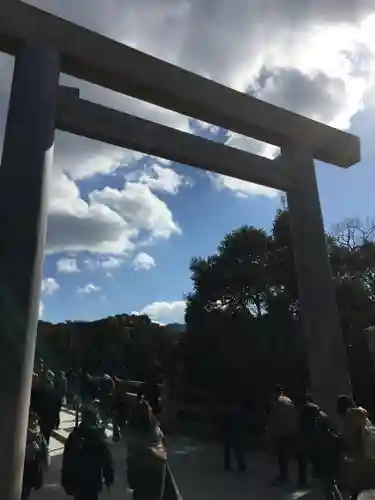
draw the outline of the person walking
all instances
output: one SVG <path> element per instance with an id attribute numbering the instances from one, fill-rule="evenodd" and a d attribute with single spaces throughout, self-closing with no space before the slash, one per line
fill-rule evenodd
<path id="1" fill-rule="evenodd" d="M 60 400 L 57 396 L 54 390 L 44 389 L 41 399 L 41 406 L 38 412 L 40 416 L 40 428 L 48 447 L 49 445 L 52 432 L 54 429 L 58 429 L 60 425 Z"/>
<path id="2" fill-rule="evenodd" d="M 152 412 L 151 406 L 141 398 L 131 412 L 129 420 L 124 433 L 124 437 L 127 447 L 127 473 L 129 486 L 133 491 L 133 500 L 162 500 L 165 491 L 167 467 L 167 454 L 163 435 L 160 429 L 159 424 Z"/>
<path id="3" fill-rule="evenodd" d="M 298 420 L 297 443 L 296 442 L 297 450 L 298 480 L 299 487 L 303 488 L 307 486 L 308 478 L 308 469 L 311 464 L 314 466 L 312 453 L 314 445 L 317 413 L 318 406 L 314 403 L 312 395 L 306 394 L 304 398 L 301 402 L 298 409 Z M 316 476 L 316 472 L 314 467 L 314 476 Z"/>
<path id="4" fill-rule="evenodd" d="M 356 500 L 362 490 L 371 489 L 375 489 L 375 429 L 365 409 L 357 406 L 352 398 L 346 395 L 338 397 L 337 408 L 338 413 L 341 418 L 341 426 L 345 458 L 344 463 L 348 468 L 344 480 L 349 483 L 350 495 L 350 500 Z"/>
<path id="5" fill-rule="evenodd" d="M 24 468 L 22 488 L 21 500 L 28 500 L 33 490 L 37 490 L 42 487 L 43 483 L 44 472 L 48 465 L 48 451 L 46 443 L 38 424 L 38 418 L 34 411 L 30 409 L 29 415 L 27 435 L 24 464 Z"/>
<path id="6" fill-rule="evenodd" d="M 31 394 L 31 403 L 33 411 L 38 415 L 40 428 L 48 447 L 49 446 L 50 438 L 53 430 L 59 427 L 60 423 L 60 413 L 61 403 L 60 399 L 56 393 L 54 385 L 46 371 L 33 386 Z"/>
<path id="7" fill-rule="evenodd" d="M 221 424 L 221 428 L 220 432 L 223 444 L 224 452 L 224 466 L 225 470 L 230 471 L 231 469 L 231 453 L 233 452 L 236 458 L 239 471 L 244 472 L 246 469 L 246 462 L 244 450 L 244 443 L 246 435 L 246 419 L 242 405 L 238 404 L 231 405 L 225 412 Z"/>
<path id="8" fill-rule="evenodd" d="M 333 430 L 333 426 L 328 416 L 316 404 L 314 409 L 316 414 L 315 427 L 313 434 L 312 450 L 312 457 L 317 477 L 320 481 L 324 495 L 326 500 L 344 500 L 338 486 L 337 481 L 339 474 L 340 457 L 342 449 L 342 438 Z"/>
<path id="9" fill-rule="evenodd" d="M 296 452 L 297 418 L 297 414 L 295 406 L 291 399 L 284 394 L 284 389 L 278 385 L 275 389 L 275 395 L 272 402 L 269 417 L 268 428 L 271 440 L 273 443 L 278 462 L 279 470 L 279 475 L 276 479 L 275 483 L 284 483 L 288 481 L 289 477 L 289 463 L 291 458 L 295 456 Z"/>
<path id="10" fill-rule="evenodd" d="M 85 409 L 83 412 L 82 421 L 80 425 L 72 431 L 67 440 L 64 448 L 61 479 L 61 483 L 63 488 L 67 494 L 73 496 L 75 500 L 98 500 L 99 496 L 102 491 L 104 483 L 109 492 L 114 482 L 114 471 L 111 453 L 97 426 L 96 416 L 91 410 Z"/>

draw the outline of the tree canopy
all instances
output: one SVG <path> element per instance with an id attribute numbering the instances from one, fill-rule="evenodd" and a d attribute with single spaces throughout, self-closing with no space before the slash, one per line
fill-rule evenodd
<path id="1" fill-rule="evenodd" d="M 143 380 L 149 376 L 167 374 L 171 367 L 179 334 L 172 326 L 162 326 L 152 322 L 147 315 L 132 315 L 122 314 L 95 321 L 89 322 L 70 321 L 54 325 L 50 323 L 40 322 L 39 326 L 37 348 L 37 356 L 45 359 L 48 364 L 56 369 L 78 369 L 82 367 L 92 373 L 112 373 L 130 378 Z"/>

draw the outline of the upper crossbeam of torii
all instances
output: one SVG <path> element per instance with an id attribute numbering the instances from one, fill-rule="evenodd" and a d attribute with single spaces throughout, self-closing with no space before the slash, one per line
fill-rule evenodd
<path id="1" fill-rule="evenodd" d="M 76 77 L 104 87 L 166 108 L 255 139 L 282 147 L 293 141 L 303 142 L 309 145 L 315 159 L 343 167 L 348 167 L 358 162 L 360 158 L 358 137 L 335 129 L 239 92 L 146 54 L 106 37 L 17 0 L 2 0 L 0 7 L 0 50 L 15 55 L 26 41 L 36 42 L 56 50 L 61 56 L 61 71 Z"/>

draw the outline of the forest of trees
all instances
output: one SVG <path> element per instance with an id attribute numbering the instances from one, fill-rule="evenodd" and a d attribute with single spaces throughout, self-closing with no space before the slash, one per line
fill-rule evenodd
<path id="1" fill-rule="evenodd" d="M 142 380 L 146 377 L 158 375 L 165 375 L 170 374 L 174 360 L 174 355 L 179 338 L 179 333 L 175 328 L 152 323 L 147 315 L 132 315 L 122 314 L 90 322 L 72 321 L 56 324 L 39 321 L 37 351 L 36 358 L 42 357 L 49 366 L 55 369 L 67 369 L 72 368 L 76 370 L 82 367 L 90 373 L 111 373 L 137 380 Z"/>
<path id="2" fill-rule="evenodd" d="M 205 258 L 197 257 L 192 259 L 190 267 L 193 290 L 186 298 L 186 332 L 152 323 L 147 316 L 120 315 L 93 322 L 70 322 L 54 325 L 42 321 L 39 326 L 38 353 L 55 366 L 63 368 L 81 365 L 92 371 L 111 371 L 139 378 L 158 373 L 179 381 L 186 387 L 199 389 L 214 398 L 225 398 L 230 394 L 246 394 L 259 401 L 267 397 L 276 382 L 284 384 L 292 394 L 297 395 L 308 386 L 303 337 L 301 333 L 298 294 L 294 269 L 288 210 L 277 211 L 271 233 L 254 227 L 244 226 L 225 236 L 214 255 Z M 360 403 L 373 410 L 372 395 L 375 389 L 375 372 L 364 329 L 375 322 L 375 224 L 352 219 L 338 224 L 327 237 L 327 243 L 355 395 Z"/>

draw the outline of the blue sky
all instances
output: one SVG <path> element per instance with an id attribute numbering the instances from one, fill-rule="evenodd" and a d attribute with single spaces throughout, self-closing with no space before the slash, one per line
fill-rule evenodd
<path id="1" fill-rule="evenodd" d="M 84 263 L 89 259 L 96 259 L 86 253 L 80 254 L 70 254 L 72 261 L 76 262 L 81 272 L 57 272 L 57 262 L 67 258 L 65 252 L 46 257 L 44 276 L 55 278 L 60 286 L 56 293 L 44 293 L 45 318 L 54 321 L 61 321 L 70 318 L 80 318 L 91 319 L 110 314 L 137 311 L 155 302 L 173 303 L 181 301 L 184 294 L 190 291 L 191 285 L 189 278 L 189 263 L 192 256 L 200 255 L 204 256 L 214 252 L 219 242 L 226 233 L 243 224 L 252 224 L 270 229 L 276 208 L 281 205 L 278 196 L 271 199 L 263 196 L 252 198 L 240 198 L 230 191 L 218 191 L 203 172 L 186 166 L 173 164 L 169 167 L 190 179 L 192 185 L 184 186 L 177 195 L 157 195 L 166 202 L 182 232 L 141 249 L 153 258 L 156 264 L 149 268 L 146 261 L 145 268 L 134 269 L 133 259 L 137 252 L 124 258 L 124 264 L 117 268 L 104 268 L 92 269 Z M 77 293 L 78 287 L 84 287 L 88 282 L 101 289 L 90 293 Z M 110 180 L 112 186 L 119 188 L 123 185 L 123 176 L 120 174 Z M 175 318 L 181 320 L 181 306 Z M 139 161 L 137 168 L 142 168 L 143 161 Z M 165 314 L 167 320 L 173 318 Z"/>
<path id="2" fill-rule="evenodd" d="M 188 265 L 192 256 L 212 254 L 225 233 L 244 224 L 270 229 L 277 208 L 281 206 L 279 194 L 270 190 L 98 143 L 58 132 L 49 196 L 49 220 L 40 313 L 43 319 L 55 322 L 76 319 L 93 319 L 117 313 L 146 312 L 153 319 L 164 323 L 183 320 L 183 296 L 191 290 Z M 27 0 L 32 4 L 107 35 L 140 50 L 183 67 L 240 91 L 336 127 L 349 130 L 362 139 L 362 162 L 348 170 L 317 163 L 317 174 L 326 229 L 346 218 L 375 216 L 373 197 L 375 145 L 372 137 L 375 124 L 375 44 L 373 38 L 375 26 L 375 4 L 373 0 L 359 0 L 351 3 L 334 0 L 298 1 L 284 0 L 281 10 L 279 0 L 265 2 L 237 0 L 233 4 L 224 0 L 199 1 L 195 0 L 127 0 Z M 83 97 L 190 133 L 197 134 L 264 156 L 273 156 L 273 147 L 108 91 L 63 75 L 61 81 L 65 84 L 79 86 Z M 13 59 L 0 56 L 0 116 L 4 117 L 10 89 Z M 5 131 L 0 119 L 0 134 Z"/>

